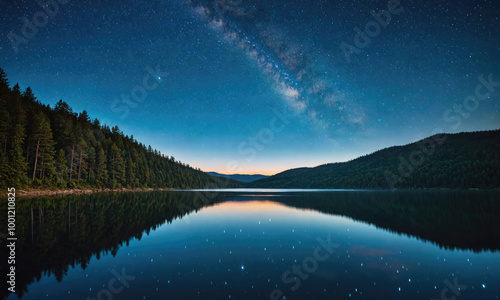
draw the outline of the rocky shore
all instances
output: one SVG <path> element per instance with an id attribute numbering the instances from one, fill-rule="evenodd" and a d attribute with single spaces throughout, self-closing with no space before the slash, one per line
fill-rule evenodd
<path id="1" fill-rule="evenodd" d="M 16 190 L 16 197 L 26 197 L 49 196 L 62 195 L 85 194 L 98 193 L 111 192 L 139 192 L 162 191 L 167 191 L 173 189 L 161 189 L 163 188 L 157 189 L 150 188 L 140 189 L 130 189 L 126 188 L 116 189 L 94 189 L 88 188 L 90 189 L 61 189 L 49 190 L 27 189 L 22 189 Z"/>

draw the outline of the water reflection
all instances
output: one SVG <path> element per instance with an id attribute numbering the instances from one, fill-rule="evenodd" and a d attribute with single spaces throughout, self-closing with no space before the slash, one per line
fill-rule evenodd
<path id="1" fill-rule="evenodd" d="M 416 241 L 411 242 L 392 233 L 407 235 L 442 247 L 441 253 L 456 253 L 444 249 L 471 250 L 475 252 L 486 252 L 471 270 L 480 280 L 486 273 L 491 280 L 498 280 L 500 240 L 500 202 L 496 192 L 421 191 L 415 192 L 351 191 L 278 193 L 249 191 L 228 193 L 176 192 L 105 194 L 29 199 L 18 200 L 16 225 L 19 238 L 17 245 L 17 295 L 20 299 L 31 288 L 30 283 L 41 280 L 45 286 L 36 287 L 34 294 L 55 286 L 44 282 L 51 277 L 64 284 L 63 278 L 75 276 L 73 294 L 83 299 L 96 294 L 99 286 L 107 281 L 112 267 L 120 271 L 119 261 L 138 277 L 127 293 L 132 300 L 141 295 L 160 299 L 162 284 L 171 285 L 168 295 L 174 299 L 188 298 L 213 299 L 227 299 L 231 293 L 234 298 L 253 299 L 267 299 L 278 289 L 291 299 L 321 299 L 342 293 L 341 298 L 366 295 L 390 298 L 406 291 L 405 297 L 423 295 L 439 298 L 443 280 L 449 277 L 452 283 L 457 267 L 448 265 L 435 255 L 433 248 Z M 284 272 L 314 253 L 318 238 L 326 240 L 331 235 L 340 246 L 323 265 L 318 267 L 313 280 L 301 280 L 302 288 L 291 291 L 301 276 L 291 275 L 282 280 Z M 86 270 L 91 263 L 99 274 L 100 281 L 85 281 L 76 270 Z M 454 254 L 448 259 L 465 262 L 472 255 L 467 251 Z M 424 282 L 430 286 L 400 287 L 403 278 L 406 284 Z M 129 252 L 117 258 L 119 248 L 127 248 Z M 129 256 L 148 257 L 132 263 Z M 481 291 L 483 282 L 475 282 L 474 290 Z M 379 287 L 394 286 L 389 294 Z M 105 263 L 101 257 L 115 258 Z M 149 237 L 148 241 L 141 241 L 145 233 Z M 65 299 L 68 295 L 59 294 L 58 298 Z M 438 273 L 432 268 L 445 268 Z M 406 256 L 402 256 L 401 249 L 406 249 Z M 348 282 L 342 282 L 342 278 L 350 278 Z M 386 231 L 373 228 L 371 224 Z"/>

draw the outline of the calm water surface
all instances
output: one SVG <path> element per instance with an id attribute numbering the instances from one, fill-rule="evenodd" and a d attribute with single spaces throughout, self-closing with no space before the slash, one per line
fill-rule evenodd
<path id="1" fill-rule="evenodd" d="M 500 193 L 475 191 L 362 191 L 252 190 L 206 191 L 191 191 L 105 194 L 27 199 L 17 199 L 17 294 L 8 294 L 2 278 L 2 295 L 8 299 L 308 299 L 498 299 L 500 294 Z M 7 262 L 3 258 L 0 265 L 4 274 Z"/>

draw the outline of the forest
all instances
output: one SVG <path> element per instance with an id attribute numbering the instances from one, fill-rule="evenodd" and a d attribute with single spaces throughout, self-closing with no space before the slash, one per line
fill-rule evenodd
<path id="1" fill-rule="evenodd" d="M 340 189 L 408 189 L 436 188 L 457 189 L 489 189 L 500 188 L 500 130 L 471 132 L 452 134 L 438 134 L 407 145 L 390 147 L 346 162 L 326 164 L 313 168 L 300 168 L 285 171 L 276 175 L 249 183 L 246 187 L 263 188 L 317 188 Z"/>
<path id="2" fill-rule="evenodd" d="M 0 186 L 7 187 L 44 189 L 51 188 L 189 188 L 206 188 L 239 187 L 238 181 L 212 176 L 192 167 L 139 142 L 131 135 L 126 135 L 116 126 L 110 127 L 106 124 L 102 124 L 96 119 L 92 120 L 85 110 L 79 113 L 75 112 L 65 101 L 59 100 L 53 108 L 40 102 L 28 86 L 23 92 L 17 83 L 11 88 L 6 73 L 0 67 Z"/>
<path id="3" fill-rule="evenodd" d="M 126 135 L 116 126 L 110 127 L 96 119 L 92 120 L 86 111 L 76 113 L 64 100 L 59 100 L 53 108 L 40 102 L 28 86 L 23 92 L 17 83 L 12 88 L 5 73 L 0 67 L 0 187 L 13 186 L 17 188 L 51 189 L 80 188 L 183 188 L 233 188 L 238 187 L 273 188 L 391 189 L 404 188 L 500 188 L 500 130 L 436 135 L 409 145 L 390 147 L 348 162 L 327 164 L 313 168 L 292 169 L 273 176 L 248 183 L 211 175 L 194 168 L 139 142 L 131 135 Z"/>

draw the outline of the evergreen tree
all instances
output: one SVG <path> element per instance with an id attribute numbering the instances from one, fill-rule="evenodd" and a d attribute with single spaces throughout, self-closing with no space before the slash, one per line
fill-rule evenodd
<path id="1" fill-rule="evenodd" d="M 4 100 L 5 96 L 6 98 L 10 92 L 9 83 L 7 76 L 7 75 L 4 70 L 0 68 L 0 100 Z"/>
<path id="2" fill-rule="evenodd" d="M 1 152 L 0 155 L 0 185 L 1 187 L 5 187 L 7 183 L 9 177 L 10 169 L 7 153 L 3 152 Z"/>
<path id="3" fill-rule="evenodd" d="M 83 178 L 86 178 L 86 169 L 87 155 L 86 151 L 88 147 L 86 142 L 82 137 L 77 145 L 78 152 L 77 153 L 78 161 L 77 165 L 78 169 L 77 174 L 77 181 L 80 181 L 82 177 L 82 173 L 83 174 Z"/>
<path id="4" fill-rule="evenodd" d="M 37 99 L 33 93 L 32 89 L 29 87 L 27 87 L 25 91 L 22 93 L 22 97 L 23 97 L 26 103 L 36 102 L 38 103 Z"/>
<path id="5" fill-rule="evenodd" d="M 10 126 L 11 121 L 9 112 L 7 110 L 1 109 L 0 112 L 0 152 L 5 153 L 7 153 L 7 144 Z"/>
<path id="6" fill-rule="evenodd" d="M 111 182 L 112 187 L 119 187 L 124 183 L 125 177 L 125 164 L 120 150 L 114 142 L 111 147 L 110 153 L 111 155 L 110 160 L 111 172 L 110 176 Z"/>
<path id="7" fill-rule="evenodd" d="M 103 149 L 101 148 L 97 151 L 96 156 L 96 184 L 101 187 L 107 186 L 108 182 L 107 163 L 106 155 Z"/>
<path id="8" fill-rule="evenodd" d="M 22 150 L 22 145 L 25 135 L 23 126 L 20 123 L 15 126 L 10 153 L 11 159 L 11 165 L 9 179 L 10 181 L 8 185 L 18 187 L 24 186 L 27 181 L 27 170 L 28 166 L 24 158 Z"/>
<path id="9" fill-rule="evenodd" d="M 88 183 L 93 184 L 95 180 L 96 176 L 95 175 L 95 170 L 96 156 L 96 152 L 94 147 L 90 147 L 89 151 L 88 152 L 88 177 L 87 179 Z"/>
<path id="10" fill-rule="evenodd" d="M 34 137 L 36 144 L 35 161 L 33 171 L 33 179 L 34 181 L 38 169 L 40 180 L 44 179 L 47 175 L 50 176 L 54 174 L 53 164 L 55 151 L 54 150 L 54 143 L 50 126 L 48 120 L 42 112 L 38 112 L 34 118 L 35 129 L 34 133 Z M 40 163 L 40 169 L 38 167 Z"/>
<path id="11" fill-rule="evenodd" d="M 53 109 L 41 103 L 35 96 L 31 88 L 27 88 L 22 94 L 18 83 L 11 88 L 4 70 L 0 69 L 0 186 L 14 185 L 21 187 L 34 182 L 36 187 L 64 186 L 75 187 L 77 179 L 80 186 L 113 187 L 127 186 L 132 187 L 205 187 L 206 184 L 215 182 L 214 178 L 164 155 L 159 151 L 136 141 L 133 136 L 128 137 L 116 126 L 103 125 L 96 119 L 91 122 L 87 111 L 76 114 L 66 102 L 59 100 Z"/>
<path id="12" fill-rule="evenodd" d="M 131 156 L 129 155 L 126 160 L 126 183 L 127 187 L 134 188 L 136 184 L 135 179 L 136 179 L 135 168 L 135 164 L 133 161 Z"/>
<path id="13" fill-rule="evenodd" d="M 56 159 L 55 166 L 55 171 L 57 178 L 57 183 L 61 186 L 65 186 L 67 181 L 68 175 L 68 169 L 66 155 L 64 149 L 59 149 Z"/>

